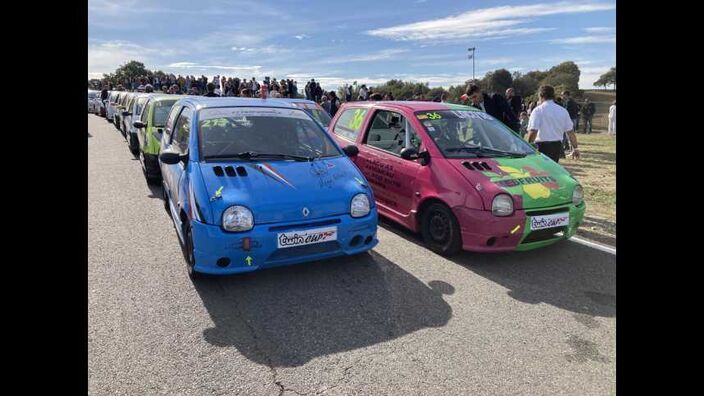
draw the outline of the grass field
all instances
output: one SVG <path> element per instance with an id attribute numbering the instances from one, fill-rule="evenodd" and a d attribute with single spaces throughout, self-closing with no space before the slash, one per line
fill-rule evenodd
<path id="1" fill-rule="evenodd" d="M 610 136 L 605 133 L 594 133 L 589 135 L 581 134 L 576 134 L 581 156 L 581 160 L 561 159 L 560 163 L 578 179 L 584 188 L 587 211 L 585 215 L 585 222 L 578 233 L 589 238 L 609 243 L 615 243 L 616 229 L 616 140 L 614 136 Z"/>

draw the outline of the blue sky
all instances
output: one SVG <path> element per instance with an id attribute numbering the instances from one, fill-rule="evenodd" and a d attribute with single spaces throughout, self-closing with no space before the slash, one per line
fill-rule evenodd
<path id="1" fill-rule="evenodd" d="M 602 0 L 584 1 L 495 1 L 421 0 L 392 1 L 286 0 L 185 0 L 133 1 L 88 0 L 88 78 L 98 78 L 132 59 L 143 61 L 147 67 L 173 73 L 211 76 L 295 78 L 301 83 L 315 77 L 327 90 L 352 81 L 376 85 L 392 78 L 426 82 L 432 87 L 459 84 L 472 77 L 472 63 L 467 58 L 467 47 L 476 47 L 475 72 L 478 79 L 488 71 L 500 68 L 525 72 L 537 69 L 543 70 L 566 60 L 575 61 L 581 69 L 580 88 L 590 88 L 597 78 L 615 64 L 615 1 Z"/>

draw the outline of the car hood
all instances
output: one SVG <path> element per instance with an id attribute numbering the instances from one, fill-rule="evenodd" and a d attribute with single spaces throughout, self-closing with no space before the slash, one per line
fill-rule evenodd
<path id="1" fill-rule="evenodd" d="M 328 159 L 321 159 L 310 162 L 280 161 L 248 161 L 213 163 L 200 163 L 201 171 L 215 221 L 219 221 L 224 210 L 233 205 L 244 205 L 252 211 L 256 224 L 303 221 L 349 213 L 351 200 L 355 194 L 365 192 L 373 202 L 366 180 L 350 160 L 346 156 Z M 220 198 L 216 197 L 216 193 L 221 187 Z"/>
<path id="2" fill-rule="evenodd" d="M 495 194 L 506 193 L 512 195 L 514 199 L 515 209 L 530 209 L 551 207 L 571 202 L 573 190 L 578 183 L 566 170 L 553 161 L 541 154 L 535 154 L 520 158 L 499 157 L 495 158 L 482 158 L 448 159 L 457 171 L 461 173 L 481 196 L 485 209 L 490 210 Z"/>

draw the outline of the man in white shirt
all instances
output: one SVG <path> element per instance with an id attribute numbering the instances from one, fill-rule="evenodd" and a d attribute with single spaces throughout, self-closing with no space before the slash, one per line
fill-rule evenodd
<path id="1" fill-rule="evenodd" d="M 580 155 L 577 145 L 576 135 L 573 132 L 573 123 L 566 109 L 554 102 L 555 95 L 554 88 L 548 85 L 542 85 L 539 90 L 539 96 L 542 103 L 531 112 L 528 125 L 528 140 L 531 144 L 535 141 L 539 151 L 547 156 L 557 163 L 559 161 L 563 138 L 565 133 L 567 133 L 573 150 L 571 155 L 578 160 Z"/>
<path id="2" fill-rule="evenodd" d="M 616 103 L 615 100 L 609 110 L 608 119 L 608 134 L 611 135 L 616 135 Z"/>

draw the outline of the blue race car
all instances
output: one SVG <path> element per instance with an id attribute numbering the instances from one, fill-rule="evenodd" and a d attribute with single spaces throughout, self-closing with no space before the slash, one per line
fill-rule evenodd
<path id="1" fill-rule="evenodd" d="M 195 279 L 200 273 L 230 274 L 366 252 L 377 244 L 377 212 L 372 191 L 366 179 L 345 154 L 354 155 L 355 147 L 351 146 L 341 150 L 316 121 L 304 110 L 276 99 L 186 97 L 173 104 L 164 129 L 159 158 L 166 210 L 170 213 L 183 249 L 189 275 Z"/>

